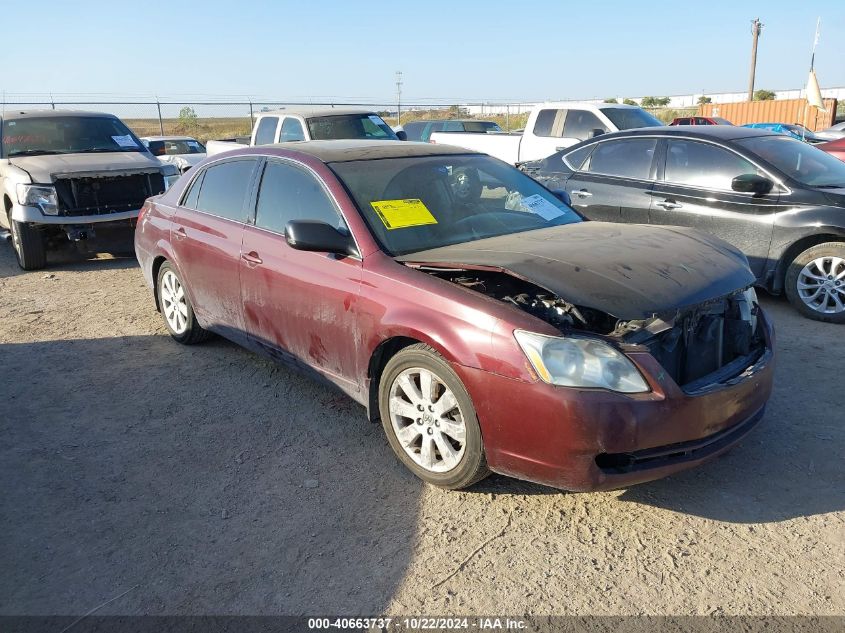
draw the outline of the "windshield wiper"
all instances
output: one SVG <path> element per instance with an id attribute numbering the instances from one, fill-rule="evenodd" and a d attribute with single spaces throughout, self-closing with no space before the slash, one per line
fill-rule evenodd
<path id="1" fill-rule="evenodd" d="M 134 151 L 139 151 L 139 148 L 135 147 L 131 148 L 91 148 L 85 149 L 75 150 L 67 153 L 109 153 L 113 152 Z"/>
<path id="2" fill-rule="evenodd" d="M 7 155 L 9 158 L 21 156 L 48 155 L 60 154 L 63 152 L 52 150 L 31 149 L 29 150 L 22 150 L 11 152 Z"/>

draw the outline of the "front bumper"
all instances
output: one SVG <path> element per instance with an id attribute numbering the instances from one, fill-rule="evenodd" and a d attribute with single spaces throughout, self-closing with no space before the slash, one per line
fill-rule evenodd
<path id="1" fill-rule="evenodd" d="M 11 216 L 13 220 L 24 223 L 59 226 L 96 224 L 137 219 L 140 209 L 119 212 L 106 214 L 79 216 L 45 215 L 36 207 L 15 204 L 12 208 Z"/>
<path id="2" fill-rule="evenodd" d="M 633 353 L 629 355 L 653 384 L 653 392 L 627 395 L 601 390 L 579 390 L 540 383 L 527 383 L 472 368 L 456 367 L 477 409 L 489 467 L 499 473 L 567 490 L 584 491 L 614 489 L 652 480 L 696 466 L 728 450 L 750 431 L 761 418 L 771 392 L 774 368 L 773 331 L 761 310 L 760 315 L 765 335 L 765 349 L 757 360 L 738 375 L 693 394 L 686 393 L 671 380 L 649 353 Z"/>

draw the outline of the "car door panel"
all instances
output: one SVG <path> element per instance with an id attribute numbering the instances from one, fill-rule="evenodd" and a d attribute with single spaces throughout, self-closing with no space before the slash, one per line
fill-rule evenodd
<path id="1" fill-rule="evenodd" d="M 241 305 L 239 276 L 242 236 L 247 205 L 251 194 L 257 159 L 235 159 L 210 165 L 195 180 L 181 207 L 177 209 L 172 227 L 171 238 L 177 263 L 185 285 L 189 288 L 194 310 L 201 325 L 240 342 L 246 337 Z"/>
<path id="2" fill-rule="evenodd" d="M 200 323 L 207 329 L 220 332 L 224 328 L 230 328 L 243 332 L 243 323 L 239 298 L 239 264 L 243 225 L 196 211 L 179 208 L 175 218 L 175 226 L 172 238 L 178 265 L 186 284 L 189 288 L 194 310 Z"/>
<path id="3" fill-rule="evenodd" d="M 598 142 L 595 149 L 567 182 L 566 190 L 570 195 L 573 206 L 591 220 L 631 223 L 648 223 L 653 181 L 655 149 L 658 143 L 653 139 L 626 138 Z M 580 148 L 572 154 L 581 152 Z"/>
<path id="4" fill-rule="evenodd" d="M 258 195 L 256 222 L 265 226 L 247 226 L 244 231 L 240 268 L 242 302 L 245 321 L 252 345 L 280 360 L 315 369 L 353 396 L 360 390 L 357 352 L 359 345 L 357 306 L 362 274 L 361 260 L 355 257 L 296 250 L 288 244 L 283 234 L 284 226 L 290 219 L 332 220 L 324 214 L 317 213 L 320 200 L 329 200 L 316 177 L 296 166 L 280 161 L 267 161 Z M 280 216 L 265 223 L 263 217 L 272 212 Z M 342 223 L 339 215 L 335 215 L 335 223 Z M 284 170 L 293 170 L 293 176 Z"/>
<path id="5" fill-rule="evenodd" d="M 243 253 L 260 261 L 241 260 L 241 292 L 245 322 L 252 342 L 265 352 L 289 362 L 307 365 L 335 379 L 341 380 L 357 391 L 357 358 L 350 342 L 356 340 L 357 300 L 360 291 L 361 263 L 359 259 L 296 250 L 288 245 L 283 236 L 250 226 L 244 230 Z"/>
<path id="6" fill-rule="evenodd" d="M 749 161 L 721 146 L 687 139 L 672 139 L 666 142 L 665 161 L 660 178 L 654 187 L 650 223 L 684 226 L 700 229 L 731 243 L 745 253 L 752 270 L 760 279 L 767 267 L 774 217 L 784 206 L 777 188 L 767 195 L 760 195 L 731 191 L 730 186 L 733 177 L 746 173 L 755 173 L 757 168 Z"/>

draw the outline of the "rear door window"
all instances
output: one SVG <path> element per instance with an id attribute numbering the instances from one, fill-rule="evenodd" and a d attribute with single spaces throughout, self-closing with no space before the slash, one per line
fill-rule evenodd
<path id="1" fill-rule="evenodd" d="M 544 109 L 539 112 L 533 130 L 534 135 L 544 137 L 563 137 L 563 123 L 566 116 L 566 110 L 558 109 Z"/>
<path id="2" fill-rule="evenodd" d="M 649 178 L 655 151 L 657 139 L 627 139 L 597 143 L 596 148 L 589 157 L 589 162 L 583 166 L 583 170 L 599 174 L 644 180 Z"/>
<path id="3" fill-rule="evenodd" d="M 563 131 L 563 136 L 569 138 L 575 138 L 581 140 L 586 140 L 593 137 L 595 130 L 599 130 L 603 133 L 609 132 L 607 128 L 596 115 L 591 112 L 583 110 L 569 110 L 566 119 Z"/>
<path id="4" fill-rule="evenodd" d="M 301 123 L 298 119 L 290 117 L 286 117 L 283 121 L 280 136 L 280 142 L 288 142 L 303 141 L 305 140 L 303 127 Z"/>
<path id="5" fill-rule="evenodd" d="M 275 134 L 278 123 L 278 117 L 262 117 L 259 121 L 255 136 L 255 145 L 263 145 L 275 143 Z"/>
<path id="6" fill-rule="evenodd" d="M 256 163 L 256 159 L 238 159 L 210 166 L 205 171 L 202 177 L 202 183 L 196 206 L 197 210 L 203 211 L 213 215 L 235 221 L 246 222 L 246 200 L 252 180 L 253 172 Z"/>

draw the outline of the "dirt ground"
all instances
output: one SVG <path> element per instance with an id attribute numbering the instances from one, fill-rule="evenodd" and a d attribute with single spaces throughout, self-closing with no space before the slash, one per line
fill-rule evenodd
<path id="1" fill-rule="evenodd" d="M 24 273 L 17 268 L 9 242 L 1 242 L 0 261 L 0 615 L 83 614 L 99 606 L 98 614 L 748 614 L 845 614 L 845 327 L 803 320 L 781 299 L 762 300 L 777 326 L 779 355 L 775 393 L 763 423 L 736 449 L 701 469 L 626 490 L 593 494 L 571 494 L 496 476 L 465 492 L 447 492 L 424 485 L 407 472 L 392 455 L 379 426 L 366 422 L 363 409 L 342 395 L 219 339 L 194 347 L 182 347 L 168 338 L 134 259 L 61 260 L 44 271 Z"/>

